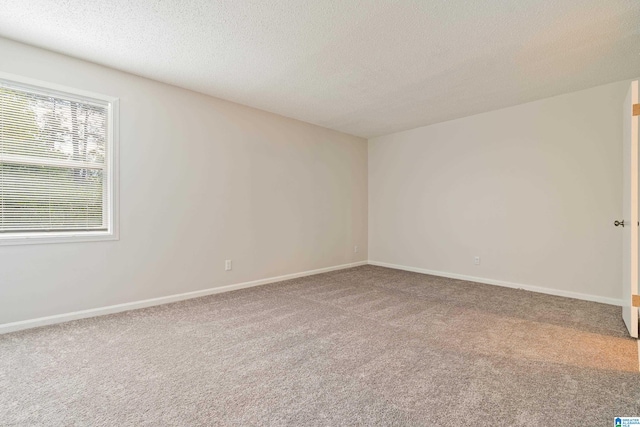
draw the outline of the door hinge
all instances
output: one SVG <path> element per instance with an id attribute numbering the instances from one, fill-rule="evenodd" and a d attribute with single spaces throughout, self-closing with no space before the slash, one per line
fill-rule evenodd
<path id="1" fill-rule="evenodd" d="M 633 116 L 640 116 L 640 104 L 633 104 Z"/>
<path id="2" fill-rule="evenodd" d="M 640 295 L 632 295 L 632 306 L 635 307 L 640 307 Z"/>

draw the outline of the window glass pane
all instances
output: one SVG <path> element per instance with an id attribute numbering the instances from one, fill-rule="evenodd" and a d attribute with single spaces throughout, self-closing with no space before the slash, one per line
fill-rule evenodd
<path id="1" fill-rule="evenodd" d="M 43 166 L 15 165 L 0 163 L 0 231 L 54 230 L 103 229 L 103 170 L 73 169 Z"/>
<path id="2" fill-rule="evenodd" d="M 106 229 L 106 153 L 108 110 L 107 106 L 58 96 L 51 96 L 1 83 L 0 88 L 0 233 L 38 231 L 97 230 Z"/>

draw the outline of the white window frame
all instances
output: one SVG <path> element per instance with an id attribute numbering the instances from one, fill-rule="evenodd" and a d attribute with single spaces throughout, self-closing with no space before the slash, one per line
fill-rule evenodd
<path id="1" fill-rule="evenodd" d="M 32 91 L 69 99 L 74 99 L 83 102 L 99 101 L 107 104 L 107 135 L 105 151 L 106 175 L 105 207 L 107 215 L 107 231 L 81 231 L 0 233 L 0 246 L 7 245 L 65 243 L 115 240 L 119 240 L 119 167 L 118 163 L 119 141 L 119 126 L 118 122 L 119 114 L 119 99 L 114 97 L 29 78 L 0 71 L 0 81 Z"/>

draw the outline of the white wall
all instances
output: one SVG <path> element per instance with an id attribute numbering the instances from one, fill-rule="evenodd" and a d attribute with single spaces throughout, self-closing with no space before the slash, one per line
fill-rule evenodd
<path id="1" fill-rule="evenodd" d="M 629 82 L 620 82 L 505 109 L 380 137 L 369 139 L 369 260 L 451 274 L 544 288 L 559 294 L 571 294 L 614 303 L 621 298 L 621 229 L 613 227 L 613 221 L 621 215 L 621 168 L 622 106 Z M 474 256 L 481 256 L 481 265 L 473 265 Z"/>
<path id="2" fill-rule="evenodd" d="M 114 96 L 120 97 L 120 240 L 112 242 L 73 243 L 0 247 L 0 324 L 208 288 L 367 260 L 367 141 L 358 138 L 203 95 L 6 40 L 0 39 L 0 71 L 11 73 Z M 233 272 L 224 272 L 224 259 L 233 259 Z M 355 255 L 354 244 L 361 249 Z"/>

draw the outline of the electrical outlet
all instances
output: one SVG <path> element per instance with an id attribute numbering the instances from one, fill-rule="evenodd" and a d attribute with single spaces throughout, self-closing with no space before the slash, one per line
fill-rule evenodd
<path id="1" fill-rule="evenodd" d="M 229 271 L 232 270 L 232 261 L 230 260 L 225 260 L 225 271 Z"/>
<path id="2" fill-rule="evenodd" d="M 354 246 L 354 253 L 357 253 L 358 251 L 358 246 L 356 246 L 358 245 Z"/>
<path id="3" fill-rule="evenodd" d="M 479 256 L 475 256 L 474 259 L 474 264 L 476 265 L 480 265 L 480 258 Z"/>

